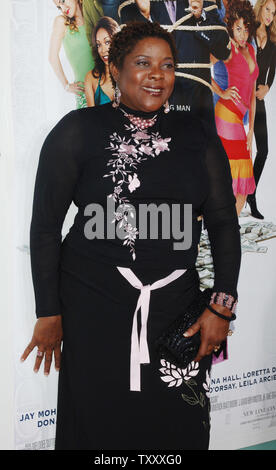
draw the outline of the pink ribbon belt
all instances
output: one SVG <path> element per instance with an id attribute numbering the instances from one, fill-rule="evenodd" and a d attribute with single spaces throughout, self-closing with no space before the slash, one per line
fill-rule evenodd
<path id="1" fill-rule="evenodd" d="M 151 291 L 165 286 L 178 278 L 186 272 L 186 269 L 178 269 L 174 271 L 168 276 L 157 281 L 150 285 L 143 285 L 130 268 L 116 267 L 119 271 L 129 282 L 133 287 L 141 291 L 139 296 L 134 314 L 133 320 L 131 340 L 130 374 L 130 391 L 141 391 L 140 364 L 150 364 L 149 352 L 147 340 L 147 323 L 149 312 L 150 297 Z M 139 309 L 141 309 L 141 323 L 140 340 L 138 336 L 138 330 L 137 317 Z"/>

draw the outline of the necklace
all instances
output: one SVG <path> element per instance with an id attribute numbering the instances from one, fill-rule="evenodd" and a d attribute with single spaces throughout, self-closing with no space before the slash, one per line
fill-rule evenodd
<path id="1" fill-rule="evenodd" d="M 120 107 L 119 109 L 120 109 L 123 113 L 130 121 L 130 122 L 138 128 L 142 130 L 146 129 L 153 126 L 156 122 L 157 118 L 157 115 L 156 115 L 151 118 L 144 118 L 137 116 L 135 116 L 130 113 L 128 113 Z"/>

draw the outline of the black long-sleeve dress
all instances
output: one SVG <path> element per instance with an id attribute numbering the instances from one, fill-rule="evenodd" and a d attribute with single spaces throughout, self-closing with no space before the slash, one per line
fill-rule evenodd
<path id="1" fill-rule="evenodd" d="M 211 242 L 215 272 L 214 291 L 236 297 L 240 260 L 240 238 L 228 160 L 218 157 L 204 132 L 201 122 L 182 113 L 171 112 L 165 114 L 163 108 L 151 114 L 134 111 L 121 104 L 120 109 L 115 109 L 109 103 L 102 106 L 73 111 L 64 117 L 49 134 L 42 148 L 36 180 L 31 228 L 31 258 L 37 317 L 62 314 L 64 337 L 59 383 L 56 449 L 207 449 L 209 439 L 209 407 L 208 390 L 211 355 L 198 363 L 192 362 L 186 370 L 177 369 L 174 365 L 159 359 L 155 347 L 155 340 L 194 299 L 200 287 L 195 265 L 202 223 L 196 219 L 202 214 Z M 155 234 L 140 236 L 145 227 L 142 210 L 144 204 L 162 206 L 172 214 L 180 208 L 180 221 L 185 234 L 183 245 L 176 245 L 175 218 L 166 239 L 159 223 Z M 73 200 L 78 209 L 73 225 L 62 242 L 61 231 L 66 212 Z M 184 208 L 192 206 L 192 219 L 184 217 Z M 115 228 L 124 234 L 113 238 Z M 192 240 L 187 236 L 192 223 Z M 156 223 L 152 223 L 149 229 L 156 228 Z M 142 316 L 138 309 L 142 303 Z"/>

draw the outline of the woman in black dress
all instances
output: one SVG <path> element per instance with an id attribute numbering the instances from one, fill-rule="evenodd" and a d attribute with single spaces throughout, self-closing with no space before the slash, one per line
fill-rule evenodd
<path id="1" fill-rule="evenodd" d="M 229 323 L 206 308 L 200 318 L 187 332 L 190 336 L 200 329 L 201 344 L 198 354 L 185 370 L 159 358 L 155 346 L 155 341 L 195 298 L 199 291 L 199 280 L 195 265 L 201 228 L 198 218 L 202 213 L 211 242 L 215 271 L 215 279 L 211 307 L 230 318 L 235 307 L 240 260 L 240 238 L 228 160 L 217 159 L 211 140 L 205 137 L 201 121 L 181 113 L 167 112 L 166 103 L 174 86 L 175 48 L 171 36 L 156 23 L 137 23 L 126 27 L 113 37 L 109 53 L 111 74 L 116 84 L 115 102 L 71 112 L 61 120 L 48 136 L 42 148 L 36 182 L 31 230 L 31 258 L 37 317 L 33 338 L 23 354 L 23 361 L 34 347 L 38 348 L 35 366 L 37 371 L 45 357 L 44 372 L 49 373 L 53 352 L 56 368 L 60 366 L 61 337 L 63 341 L 59 381 L 56 449 L 207 449 L 209 441 L 209 375 L 213 351 L 227 336 Z M 145 227 L 140 210 L 143 204 L 180 210 L 182 224 L 184 204 L 192 204 L 192 241 L 186 244 L 171 231 L 165 238 L 159 226 L 156 235 L 141 236 Z M 61 242 L 61 229 L 67 210 L 73 200 L 79 210 L 68 235 Z M 139 211 L 139 221 L 131 216 Z"/>
<path id="2" fill-rule="evenodd" d="M 254 132 L 257 151 L 254 163 L 254 174 L 256 189 L 258 184 L 265 165 L 268 153 L 268 140 L 267 123 L 265 103 L 265 99 L 273 83 L 275 75 L 276 59 L 276 19 L 275 15 L 276 9 L 276 0 L 258 0 L 255 5 L 254 9 L 256 17 L 260 24 L 256 32 L 256 36 L 255 40 L 257 47 L 257 61 L 259 69 L 259 74 L 256 85 L 256 109 L 254 125 Z M 252 216 L 259 219 L 264 218 L 257 208 L 256 195 L 256 190 L 255 192 L 247 197 L 247 201 L 250 206 Z"/>

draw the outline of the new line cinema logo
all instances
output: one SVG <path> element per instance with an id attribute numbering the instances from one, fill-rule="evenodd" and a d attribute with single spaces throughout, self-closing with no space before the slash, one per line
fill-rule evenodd
<path id="1" fill-rule="evenodd" d="M 131 204 L 120 204 L 115 211 L 115 201 L 111 198 L 107 197 L 106 210 L 101 204 L 95 203 L 88 204 L 85 208 L 84 215 L 89 218 L 84 227 L 84 235 L 88 240 L 99 239 L 113 239 L 118 238 L 124 241 L 124 244 L 131 244 L 139 235 L 139 239 L 159 239 L 161 234 L 162 239 L 174 239 L 173 250 L 189 250 L 192 244 L 192 204 L 170 204 L 162 203 L 158 205 L 154 203 L 146 204 L 138 203 L 138 210 Z M 137 213 L 138 212 L 139 227 L 136 227 Z"/>

